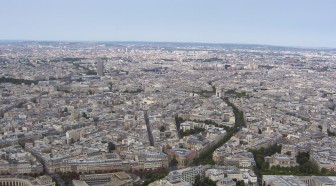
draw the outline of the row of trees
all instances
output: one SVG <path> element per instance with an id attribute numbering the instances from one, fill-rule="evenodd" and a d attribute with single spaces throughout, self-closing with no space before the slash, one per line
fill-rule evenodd
<path id="1" fill-rule="evenodd" d="M 6 83 L 19 84 L 23 84 L 30 85 L 34 83 L 35 84 L 39 83 L 37 82 L 39 81 L 29 80 L 21 79 L 9 78 L 1 77 L 0 79 L 0 83 Z"/>
<path id="2" fill-rule="evenodd" d="M 160 179 L 161 179 L 168 175 L 168 170 L 160 170 L 162 171 L 153 172 L 145 173 L 141 175 L 138 175 L 145 180 L 143 184 L 141 185 L 145 186 L 148 185 L 148 184 Z"/>
<path id="3" fill-rule="evenodd" d="M 228 98 L 224 98 L 223 101 L 225 101 L 225 103 L 229 106 L 233 108 L 233 110 L 235 117 L 235 127 L 238 128 L 246 127 L 245 118 L 244 120 L 244 115 L 243 111 L 239 110 L 234 104 L 230 102 Z"/>
<path id="4" fill-rule="evenodd" d="M 185 136 L 187 136 L 197 134 L 206 130 L 204 128 L 194 127 L 196 128 L 184 131 L 180 131 L 181 135 L 181 139 L 182 138 Z"/>
<path id="5" fill-rule="evenodd" d="M 176 113 L 175 119 L 175 123 L 179 138 L 181 138 L 180 127 L 181 123 L 185 122 L 184 121 L 180 116 L 179 118 L 177 114 Z"/>
<path id="6" fill-rule="evenodd" d="M 229 140 L 231 139 L 231 137 L 237 133 L 241 127 L 245 126 L 245 122 L 243 112 L 238 109 L 234 104 L 230 102 L 228 98 L 223 99 L 228 105 L 232 107 L 234 112 L 235 118 L 235 123 L 234 127 L 223 126 L 219 125 L 215 122 L 210 120 L 200 121 L 202 120 L 194 120 L 194 122 L 203 122 L 206 124 L 211 124 L 216 126 L 217 127 L 221 127 L 225 129 L 227 133 L 225 137 L 212 147 L 205 151 L 200 154 L 198 158 L 194 158 L 193 163 L 195 164 L 193 165 L 208 164 L 215 164 L 215 163 L 212 158 L 212 155 L 215 150 L 223 145 Z M 183 137 L 183 133 L 180 130 L 180 126 L 184 121 L 180 116 L 179 118 L 177 114 L 175 117 L 175 122 L 178 133 L 180 138 Z M 213 87 L 214 93 L 216 89 L 213 85 Z"/>
<path id="7" fill-rule="evenodd" d="M 215 163 L 212 158 L 212 155 L 215 150 L 223 145 L 228 141 L 230 140 L 232 136 L 233 136 L 238 132 L 241 127 L 245 126 L 244 115 L 243 117 L 243 112 L 238 109 L 234 104 L 230 102 L 228 98 L 224 98 L 226 99 L 223 99 L 228 105 L 232 107 L 234 112 L 235 118 L 235 123 L 234 127 L 221 126 L 216 123 L 212 121 L 205 121 L 206 123 L 215 125 L 217 127 L 221 127 L 225 129 L 227 133 L 223 139 L 222 139 L 216 144 L 215 145 L 204 152 L 201 153 L 199 157 L 194 159 L 194 164 L 198 165 L 201 164 L 215 164 Z"/>
<path id="8" fill-rule="evenodd" d="M 125 90 L 124 93 L 139 93 L 145 91 L 143 89 L 139 88 L 135 90 Z"/>
<path id="9" fill-rule="evenodd" d="M 205 177 L 202 179 L 200 175 L 197 175 L 195 178 L 195 184 L 194 182 L 193 186 L 216 186 L 217 184 L 217 182 L 212 180 L 209 178 Z M 237 181 L 235 181 L 235 179 L 233 180 L 236 182 L 236 186 L 245 186 L 245 184 L 243 180 Z"/>
<path id="10" fill-rule="evenodd" d="M 232 89 L 227 91 L 226 90 L 225 94 L 229 94 L 235 97 L 240 98 L 248 96 L 249 95 L 245 92 L 236 92 L 236 90 Z"/>
<path id="11" fill-rule="evenodd" d="M 234 134 L 235 134 L 234 130 L 231 129 L 227 131 L 227 133 L 223 139 L 222 139 L 216 144 L 207 150 L 201 153 L 198 158 L 194 158 L 194 164 L 196 165 L 200 165 L 200 164 L 204 165 L 209 164 L 214 165 L 215 163 L 212 158 L 212 155 L 215 150 L 223 145 L 228 141 L 229 141 Z"/>

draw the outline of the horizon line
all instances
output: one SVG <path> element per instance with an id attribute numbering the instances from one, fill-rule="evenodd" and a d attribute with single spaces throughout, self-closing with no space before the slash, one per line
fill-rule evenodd
<path id="1" fill-rule="evenodd" d="M 148 41 L 138 40 L 134 41 L 130 40 L 54 40 L 50 39 L 46 40 L 39 39 L 35 40 L 25 39 L 0 39 L 0 42 L 69 42 L 69 43 L 73 42 L 81 43 L 79 42 L 86 43 L 100 43 L 98 42 L 106 43 L 104 42 L 116 43 L 120 42 L 121 43 L 172 43 L 191 44 L 195 44 L 216 45 L 245 45 L 258 46 L 279 47 L 289 48 L 296 49 L 330 49 L 335 51 L 336 47 L 332 47 L 314 46 L 302 46 L 286 45 L 266 44 L 246 43 L 227 43 L 207 42 L 202 42 L 182 41 Z"/>

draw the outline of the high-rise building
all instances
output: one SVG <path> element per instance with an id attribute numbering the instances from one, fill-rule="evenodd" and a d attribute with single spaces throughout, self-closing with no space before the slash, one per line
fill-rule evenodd
<path id="1" fill-rule="evenodd" d="M 97 62 L 97 68 L 96 66 L 97 71 L 97 75 L 100 76 L 104 76 L 104 61 L 101 60 Z"/>

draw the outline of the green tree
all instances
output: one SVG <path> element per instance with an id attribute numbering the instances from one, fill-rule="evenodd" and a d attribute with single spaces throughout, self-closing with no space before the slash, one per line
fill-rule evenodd
<path id="1" fill-rule="evenodd" d="M 108 143 L 108 150 L 110 154 L 113 150 L 117 149 L 116 148 L 115 144 L 111 141 L 109 142 Z"/>
<path id="2" fill-rule="evenodd" d="M 193 161 L 197 166 L 200 162 L 200 159 L 196 157 L 196 158 L 193 159 Z"/>
<path id="3" fill-rule="evenodd" d="M 108 87 L 110 91 L 112 91 L 113 85 L 113 83 L 111 81 L 107 84 L 110 85 Z"/>
<path id="4" fill-rule="evenodd" d="M 166 127 L 165 126 L 161 126 L 160 128 L 160 132 L 165 132 L 166 131 Z"/>
<path id="5" fill-rule="evenodd" d="M 202 186 L 203 183 L 202 182 L 200 175 L 198 175 L 195 177 L 195 181 L 193 185 L 194 186 Z"/>
<path id="6" fill-rule="evenodd" d="M 309 161 L 306 162 L 302 165 L 300 167 L 300 171 L 305 173 L 308 174 L 318 174 L 319 172 L 319 170 L 317 166 L 311 162 Z"/>
<path id="7" fill-rule="evenodd" d="M 262 162 L 261 164 L 261 168 L 262 170 L 266 170 L 269 169 L 269 163 L 267 162 Z"/>
<path id="8" fill-rule="evenodd" d="M 178 162 L 175 156 L 174 156 L 171 161 L 171 163 L 170 161 L 171 166 L 175 166 L 179 163 Z"/>
<path id="9" fill-rule="evenodd" d="M 88 90 L 88 94 L 91 95 L 95 94 L 94 93 L 94 91 L 92 90 Z"/>
<path id="10" fill-rule="evenodd" d="M 236 186 L 245 186 L 245 184 L 243 180 L 238 181 L 236 182 Z"/>
<path id="11" fill-rule="evenodd" d="M 336 136 L 336 133 L 333 132 L 328 129 L 327 128 L 327 132 L 328 136 Z"/>
<path id="12" fill-rule="evenodd" d="M 94 70 L 89 70 L 91 69 L 87 70 L 86 74 L 89 75 L 97 75 L 97 72 Z"/>
<path id="13" fill-rule="evenodd" d="M 308 161 L 309 161 L 309 157 L 310 157 L 308 152 L 300 152 L 299 154 L 298 152 L 297 159 L 297 163 L 301 165 L 302 165 Z"/>
<path id="14" fill-rule="evenodd" d="M 85 112 L 82 112 L 82 117 L 88 119 L 89 119 L 89 118 Z"/>
<path id="15" fill-rule="evenodd" d="M 258 129 L 258 134 L 262 134 L 262 133 L 261 129 Z"/>

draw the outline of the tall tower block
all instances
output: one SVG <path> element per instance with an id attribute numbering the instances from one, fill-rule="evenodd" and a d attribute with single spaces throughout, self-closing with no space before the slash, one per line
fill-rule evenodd
<path id="1" fill-rule="evenodd" d="M 96 66 L 97 70 L 97 75 L 100 76 L 104 76 L 104 61 L 101 60 L 97 62 L 97 68 Z"/>

